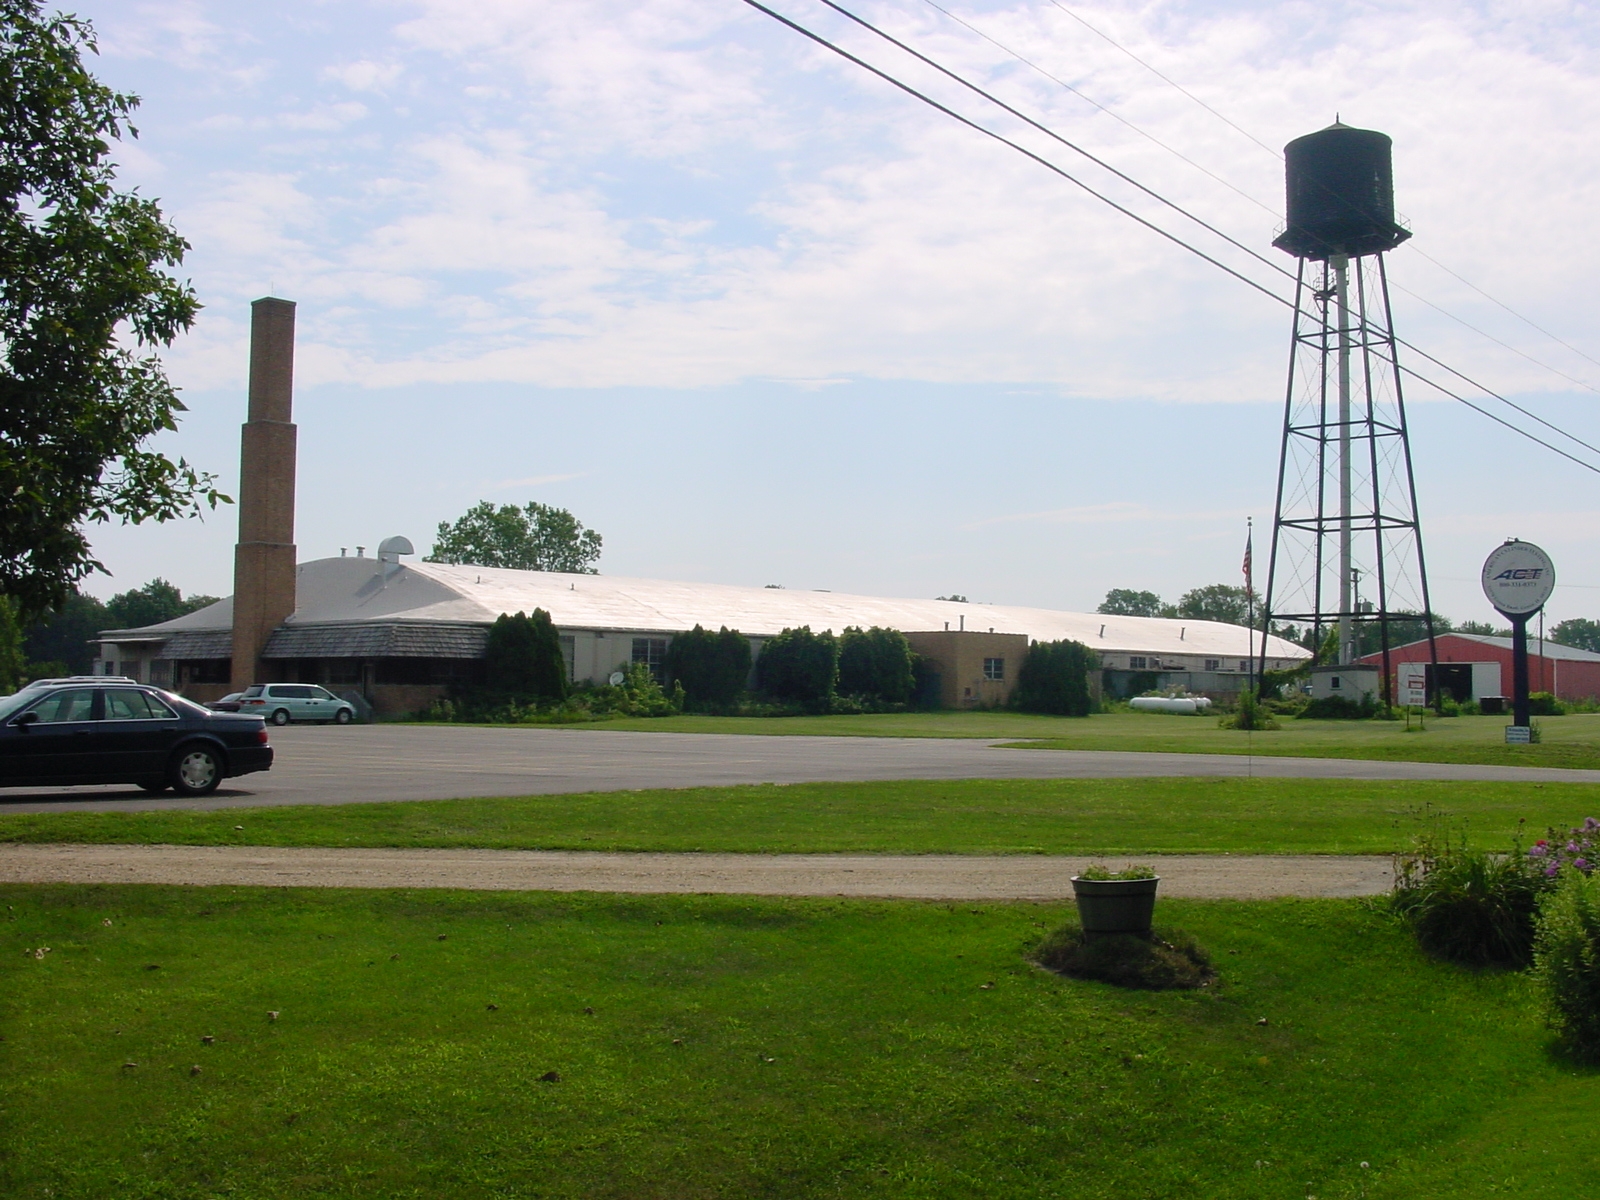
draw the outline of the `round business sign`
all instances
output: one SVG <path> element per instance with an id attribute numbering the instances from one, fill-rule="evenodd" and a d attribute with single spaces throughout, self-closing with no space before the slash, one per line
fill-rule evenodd
<path id="1" fill-rule="evenodd" d="M 615 671 L 610 674 L 608 681 L 611 686 L 619 686 L 624 683 L 626 677 L 622 671 Z"/>
<path id="2" fill-rule="evenodd" d="M 1485 561 L 1482 572 L 1482 585 L 1485 595 L 1497 610 L 1508 616 L 1524 616 L 1538 611 L 1552 594 L 1555 583 L 1555 573 L 1552 561 L 1544 551 L 1532 543 L 1515 540 L 1510 540 L 1494 550 Z"/>

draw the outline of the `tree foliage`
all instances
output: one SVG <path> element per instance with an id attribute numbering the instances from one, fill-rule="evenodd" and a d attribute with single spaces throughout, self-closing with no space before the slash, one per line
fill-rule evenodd
<path id="1" fill-rule="evenodd" d="M 570 511 L 530 501 L 526 506 L 504 505 L 497 508 L 490 502 L 482 501 L 453 523 L 440 522 L 435 543 L 425 561 L 443 563 L 579 574 L 595 574 L 602 547 L 602 535 L 583 526 Z"/>
<path id="2" fill-rule="evenodd" d="M 172 620 L 214 603 L 217 598 L 205 595 L 198 595 L 185 598 L 177 587 L 158 577 L 142 587 L 114 595 L 104 606 L 106 624 L 102 628 L 132 629 Z"/>
<path id="3" fill-rule="evenodd" d="M 841 695 L 859 697 L 871 703 L 894 705 L 909 703 L 915 688 L 914 657 L 907 639 L 899 630 L 877 627 L 864 630 L 858 627 L 844 629 L 839 644 L 837 690 Z"/>
<path id="4" fill-rule="evenodd" d="M 1600 622 L 1583 618 L 1574 618 L 1555 624 L 1551 631 L 1551 640 L 1563 645 L 1600 653 Z"/>
<path id="5" fill-rule="evenodd" d="M 1068 640 L 1032 643 L 1023 660 L 1011 701 L 1014 708 L 1027 712 L 1080 717 L 1089 715 L 1095 706 L 1089 684 L 1090 672 L 1098 669 L 1098 658 L 1086 645 Z"/>
<path id="6" fill-rule="evenodd" d="M 1249 621 L 1249 601 L 1245 588 L 1224 584 L 1213 584 L 1186 592 L 1180 599 L 1171 615 L 1177 617 L 1245 626 Z"/>
<path id="7" fill-rule="evenodd" d="M 520 701 L 560 703 L 568 694 L 567 669 L 558 634 L 548 613 L 536 608 L 531 616 L 521 612 L 511 615 L 502 614 L 490 628 L 486 652 L 486 682 L 490 691 L 499 697 Z"/>
<path id="8" fill-rule="evenodd" d="M 835 694 L 838 666 L 838 643 L 831 631 L 815 635 L 807 625 L 793 629 L 786 629 L 766 643 L 757 662 L 758 683 L 762 691 L 775 699 L 798 705 L 810 711 L 826 711 Z"/>
<path id="9" fill-rule="evenodd" d="M 1104 601 L 1096 608 L 1099 614 L 1144 617 L 1161 617 L 1166 611 L 1160 596 L 1153 592 L 1119 588 L 1108 590 Z"/>
<path id="10" fill-rule="evenodd" d="M 687 707 L 695 711 L 713 711 L 733 708 L 745 688 L 749 676 L 752 656 L 748 639 L 738 631 L 723 627 L 714 634 L 697 625 L 692 630 L 674 637 L 669 645 L 665 662 L 667 677 L 683 685 Z"/>
<path id="11" fill-rule="evenodd" d="M 169 275 L 189 248 L 153 202 L 115 188 L 109 141 L 137 134 L 128 121 L 139 100 L 99 84 L 82 60 L 97 49 L 90 23 L 68 15 L 43 16 L 37 0 L 0 0 L 0 497 L 0 592 L 13 598 L 24 621 L 65 603 L 75 583 L 99 568 L 82 527 L 88 522 L 170 520 L 228 500 L 216 490 L 213 477 L 144 447 L 153 434 L 176 428 L 176 414 L 184 410 L 153 351 L 192 325 L 198 306 L 191 288 Z"/>

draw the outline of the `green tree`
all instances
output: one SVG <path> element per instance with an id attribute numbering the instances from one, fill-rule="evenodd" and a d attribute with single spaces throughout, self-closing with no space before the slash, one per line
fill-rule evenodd
<path id="1" fill-rule="evenodd" d="M 33 663 L 61 663 L 68 674 L 87 674 L 91 671 L 94 655 L 93 641 L 103 629 L 117 627 L 108 619 L 105 604 L 93 596 L 72 592 L 55 613 L 35 623 L 26 631 L 25 644 L 27 658 Z"/>
<path id="2" fill-rule="evenodd" d="M 1389 649 L 1427 640 L 1428 635 L 1427 621 L 1421 613 L 1413 611 L 1401 611 L 1391 614 L 1388 623 Z M 1382 633 L 1378 621 L 1357 622 L 1356 631 L 1358 654 L 1362 656 L 1380 653 L 1382 649 Z M 1451 620 L 1438 614 L 1433 614 L 1433 628 L 1436 637 L 1452 630 Z"/>
<path id="3" fill-rule="evenodd" d="M 1249 620 L 1249 604 L 1245 588 L 1222 584 L 1215 584 L 1190 590 L 1181 597 L 1172 616 L 1237 625 L 1246 625 Z"/>
<path id="4" fill-rule="evenodd" d="M 24 648 L 23 630 L 18 619 L 18 606 L 8 597 L 0 596 L 0 694 L 13 694 L 25 681 L 27 660 Z"/>
<path id="5" fill-rule="evenodd" d="M 1159 595 L 1152 592 L 1118 588 L 1108 591 L 1104 600 L 1097 608 L 1099 614 L 1144 617 L 1158 617 L 1164 615 L 1165 607 Z"/>
<path id="6" fill-rule="evenodd" d="M 810 711 L 826 711 L 835 693 L 838 665 L 838 642 L 830 631 L 815 635 L 807 625 L 794 629 L 786 629 L 766 643 L 757 662 L 757 675 L 760 688 L 775 699 L 799 705 Z"/>
<path id="7" fill-rule="evenodd" d="M 879 627 L 864 630 L 858 627 L 844 629 L 839 644 L 837 690 L 842 695 L 859 697 L 882 704 L 895 705 L 907 703 L 912 697 L 915 684 L 912 650 L 904 635 L 897 630 Z"/>
<path id="8" fill-rule="evenodd" d="M 1465 621 L 1454 628 L 1453 632 L 1479 636 L 1512 637 L 1512 630 L 1508 627 L 1497 627 L 1485 622 L 1475 621 Z"/>
<path id="9" fill-rule="evenodd" d="M 1089 683 L 1090 673 L 1099 668 L 1098 658 L 1086 645 L 1069 640 L 1049 642 L 1035 642 L 1031 644 L 1018 673 L 1017 684 L 1011 699 L 1012 706 L 1024 712 L 1080 717 L 1089 715 L 1094 706 Z"/>
<path id="10" fill-rule="evenodd" d="M 145 448 L 152 435 L 176 428 L 176 414 L 184 410 L 154 353 L 191 325 L 198 308 L 192 289 L 169 275 L 189 248 L 152 201 L 116 189 L 109 142 L 137 132 L 127 123 L 139 100 L 105 87 L 84 67 L 83 56 L 97 51 L 92 26 L 75 16 L 43 16 L 38 0 L 0 0 L 0 388 L 0 592 L 13 598 L 24 622 L 65 603 L 75 583 L 99 568 L 83 529 L 86 522 L 171 520 L 226 501 L 209 475 Z"/>
<path id="11" fill-rule="evenodd" d="M 161 623 L 183 616 L 216 602 L 216 597 L 202 595 L 185 598 L 177 587 L 158 577 L 142 587 L 114 595 L 105 605 L 106 628 L 128 629 Z"/>
<path id="12" fill-rule="evenodd" d="M 723 627 L 715 634 L 697 625 L 691 631 L 674 636 L 668 648 L 665 665 L 668 678 L 682 684 L 688 708 L 695 711 L 712 711 L 733 708 L 745 688 L 749 676 L 752 656 L 748 639 L 738 631 Z"/>
<path id="13" fill-rule="evenodd" d="M 453 523 L 440 522 L 435 543 L 425 561 L 550 572 L 595 574 L 602 547 L 601 534 L 586 528 L 568 511 L 530 501 L 526 506 L 504 505 L 497 508 L 490 502 L 482 501 Z"/>
<path id="14" fill-rule="evenodd" d="M 1600 653 L 1600 622 L 1583 618 L 1574 618 L 1555 624 L 1551 631 L 1551 640 L 1563 645 Z"/>
<path id="15" fill-rule="evenodd" d="M 502 614 L 490 628 L 486 650 L 486 681 L 489 689 L 500 697 L 525 702 L 560 703 L 568 694 L 567 669 L 558 634 L 546 610 L 535 609 L 531 617 L 522 612 L 511 615 Z"/>

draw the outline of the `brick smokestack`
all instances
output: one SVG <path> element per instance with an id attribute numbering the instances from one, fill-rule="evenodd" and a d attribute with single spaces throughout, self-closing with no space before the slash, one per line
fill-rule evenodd
<path id="1" fill-rule="evenodd" d="M 267 680 L 261 654 L 269 636 L 296 608 L 296 553 L 294 523 L 297 430 L 292 421 L 292 400 L 295 303 L 268 296 L 252 303 L 251 346 L 247 423 L 243 425 L 239 503 L 240 532 L 235 556 L 232 685 L 236 690 Z"/>

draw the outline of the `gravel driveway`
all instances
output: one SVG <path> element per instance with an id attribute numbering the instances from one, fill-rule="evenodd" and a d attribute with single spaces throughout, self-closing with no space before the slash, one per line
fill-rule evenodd
<path id="1" fill-rule="evenodd" d="M 441 888 L 639 893 L 702 893 L 913 898 L 940 900 L 1059 900 L 1072 897 L 1071 877 L 1094 859 L 1060 856 L 666 854 L 434 849 L 362 849 L 120 845 L 0 845 L 0 883 L 123 883 L 370 888 Z M 1377 894 L 1391 886 L 1391 860 L 1383 856 L 1173 856 L 1140 857 L 1160 872 L 1164 896 L 1197 898 L 1346 897 Z"/>

